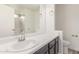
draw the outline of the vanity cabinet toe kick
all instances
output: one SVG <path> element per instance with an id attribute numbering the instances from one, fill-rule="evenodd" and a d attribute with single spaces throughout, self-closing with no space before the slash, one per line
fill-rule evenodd
<path id="1" fill-rule="evenodd" d="M 57 37 L 47 44 L 35 52 L 33 53 L 36 54 L 58 54 L 59 50 L 59 36 Z"/>

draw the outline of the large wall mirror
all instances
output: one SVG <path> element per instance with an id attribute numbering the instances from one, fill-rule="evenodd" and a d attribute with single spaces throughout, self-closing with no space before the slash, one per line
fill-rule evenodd
<path id="1" fill-rule="evenodd" d="M 11 36 L 9 35 L 13 36 L 11 35 L 17 35 L 23 33 L 34 33 L 39 31 L 40 25 L 40 5 L 39 4 L 35 5 L 37 4 L 33 5 L 35 4 L 11 4 L 7 5 L 0 5 L 0 37 Z"/>

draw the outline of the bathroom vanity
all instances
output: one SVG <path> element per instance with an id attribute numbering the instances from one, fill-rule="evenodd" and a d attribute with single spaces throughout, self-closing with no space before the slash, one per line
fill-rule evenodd
<path id="1" fill-rule="evenodd" d="M 55 39 L 48 43 L 44 46 L 34 53 L 35 54 L 58 54 L 59 50 L 59 37 L 56 37 Z"/>

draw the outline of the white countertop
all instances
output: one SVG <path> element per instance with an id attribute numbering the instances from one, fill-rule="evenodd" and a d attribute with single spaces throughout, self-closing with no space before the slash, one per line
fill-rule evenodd
<path id="1" fill-rule="evenodd" d="M 40 43 L 34 47 L 33 48 L 23 52 L 23 51 L 19 53 L 24 53 L 31 54 L 35 52 L 47 44 L 51 41 L 54 40 L 58 35 L 59 37 L 58 32 L 54 32 L 54 33 L 47 34 L 39 36 L 39 35 L 36 37 L 32 37 L 29 39 L 34 39 L 38 41 L 36 42 Z"/>
<path id="2" fill-rule="evenodd" d="M 19 53 L 32 54 L 47 44 L 51 41 L 55 39 L 53 38 L 57 38 L 55 37 L 59 36 L 58 32 L 54 32 L 52 33 L 48 33 L 40 35 L 33 36 L 27 37 L 26 36 L 26 41 L 27 39 L 32 40 L 37 40 L 35 41 L 39 44 L 37 44 L 33 47 L 31 49 L 25 50 L 18 52 L 0 52 L 1 53 L 17 53 L 15 54 Z"/>

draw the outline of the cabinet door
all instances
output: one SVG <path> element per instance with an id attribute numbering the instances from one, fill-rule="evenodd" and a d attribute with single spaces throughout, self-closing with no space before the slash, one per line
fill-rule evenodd
<path id="1" fill-rule="evenodd" d="M 49 54 L 57 54 L 59 51 L 59 42 L 58 37 L 52 41 L 48 44 L 48 48 Z"/>
<path id="2" fill-rule="evenodd" d="M 48 52 L 48 44 L 46 45 L 34 53 L 35 54 L 47 54 Z"/>
<path id="3" fill-rule="evenodd" d="M 50 49 L 55 45 L 56 41 L 55 39 L 53 40 L 49 43 L 49 49 Z"/>
<path id="4" fill-rule="evenodd" d="M 55 39 L 53 40 L 50 42 L 49 41 L 48 48 L 48 53 L 51 54 L 55 54 L 55 50 L 56 40 Z"/>
<path id="5" fill-rule="evenodd" d="M 59 51 L 59 37 L 57 37 L 56 40 L 56 48 L 55 46 L 56 50 L 56 53 L 60 52 Z"/>

